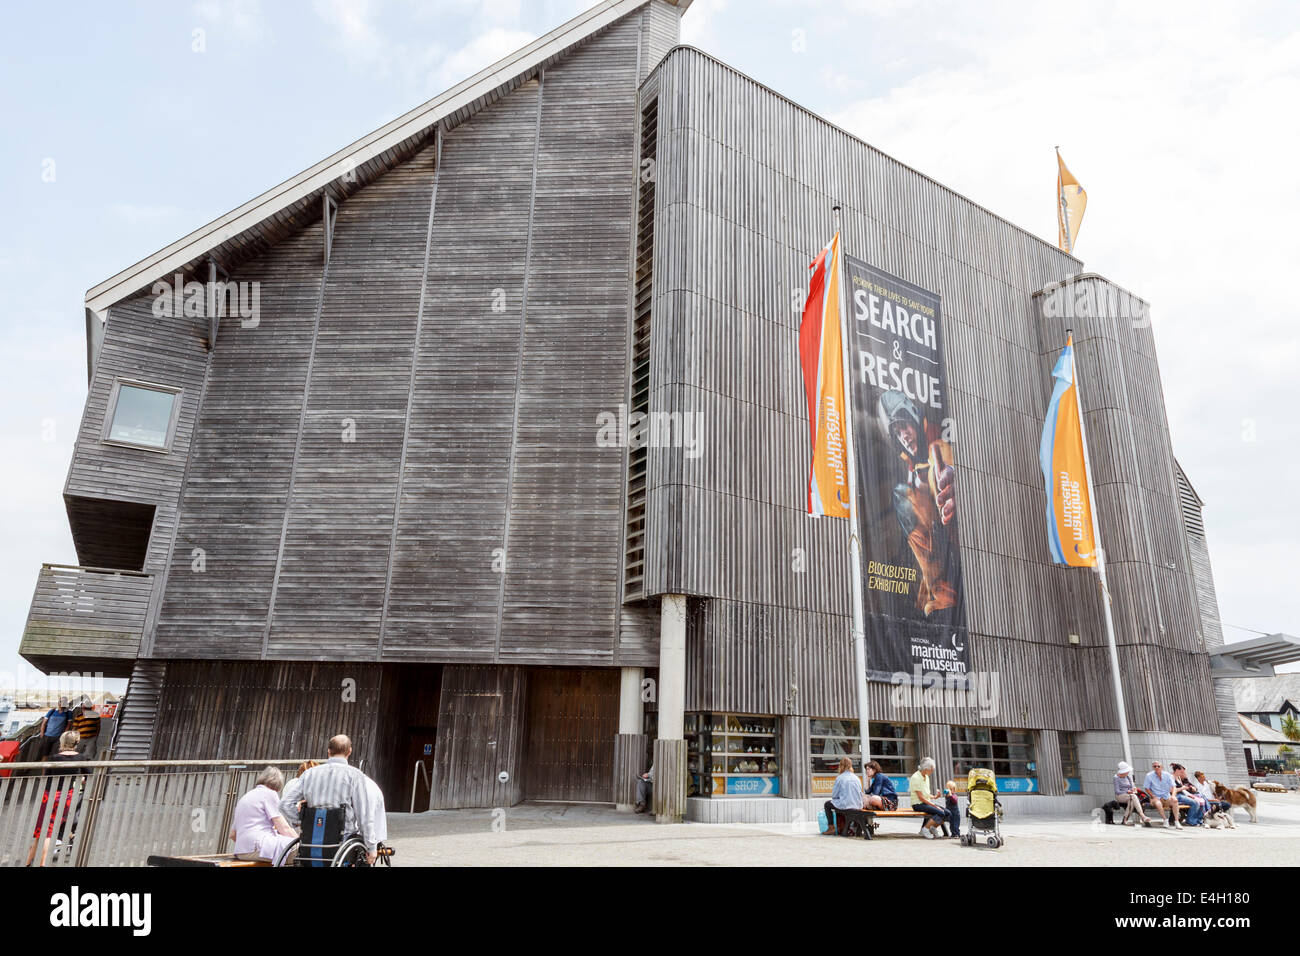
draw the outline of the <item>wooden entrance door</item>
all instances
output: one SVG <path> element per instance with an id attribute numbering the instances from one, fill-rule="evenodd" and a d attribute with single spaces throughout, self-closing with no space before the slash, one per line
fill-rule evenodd
<path id="1" fill-rule="evenodd" d="M 618 669 L 540 668 L 529 671 L 527 719 L 524 730 L 526 759 L 524 787 L 527 799 L 584 802 L 613 802 L 612 780 L 615 737 L 618 729 Z"/>

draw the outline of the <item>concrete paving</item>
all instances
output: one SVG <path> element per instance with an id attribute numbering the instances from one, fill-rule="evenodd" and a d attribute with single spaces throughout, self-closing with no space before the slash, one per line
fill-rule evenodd
<path id="1" fill-rule="evenodd" d="M 389 813 L 389 841 L 396 849 L 395 866 L 430 866 L 1001 866 L 1154 865 L 1293 866 L 1300 862 L 1300 793 L 1259 794 L 1259 824 L 1250 823 L 1244 811 L 1237 811 L 1237 830 L 1185 829 L 1181 831 L 1121 827 L 1077 817 L 1004 818 L 1003 833 L 1007 843 L 1000 849 L 962 847 L 956 840 L 925 840 L 917 835 L 918 826 L 911 820 L 885 821 L 875 841 L 819 836 L 815 824 L 700 824 L 656 825 L 649 816 L 621 813 L 608 806 L 534 803 L 501 810 L 434 811 L 418 814 Z"/>

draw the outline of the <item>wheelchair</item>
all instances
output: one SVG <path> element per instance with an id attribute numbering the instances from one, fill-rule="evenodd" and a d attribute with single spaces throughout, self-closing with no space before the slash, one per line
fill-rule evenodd
<path id="1" fill-rule="evenodd" d="M 317 808 L 305 807 L 301 813 L 302 835 L 288 845 L 275 862 L 275 866 L 283 866 L 296 848 L 297 854 L 289 865 L 312 868 L 335 867 L 368 867 L 366 846 L 358 834 L 344 834 L 346 812 L 344 808 Z M 376 865 L 391 866 L 392 848 L 381 844 L 377 846 Z"/>

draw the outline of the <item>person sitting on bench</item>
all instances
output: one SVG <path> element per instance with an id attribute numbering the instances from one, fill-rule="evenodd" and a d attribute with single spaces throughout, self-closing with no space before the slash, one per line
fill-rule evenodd
<path id="1" fill-rule="evenodd" d="M 845 756 L 840 759 L 837 766 L 838 775 L 834 783 L 831 799 L 825 803 L 824 808 L 826 814 L 828 827 L 824 835 L 834 834 L 838 831 L 836 810 L 861 810 L 865 808 L 863 791 L 860 779 L 854 774 L 851 758 Z"/>
<path id="2" fill-rule="evenodd" d="M 917 771 L 909 777 L 909 790 L 913 811 L 927 813 L 921 832 L 926 839 L 935 839 L 938 835 L 935 831 L 949 820 L 949 813 L 946 807 L 938 803 L 938 795 L 931 792 L 929 778 L 934 773 L 935 761 L 928 756 L 921 761 Z"/>
<path id="3" fill-rule="evenodd" d="M 259 774 L 254 788 L 240 798 L 234 810 L 229 838 L 233 844 L 233 853 L 236 859 L 246 861 L 263 859 L 274 863 L 299 836 L 279 810 L 280 793 L 284 785 L 283 773 L 275 766 L 267 766 Z"/>
<path id="4" fill-rule="evenodd" d="M 896 810 L 898 805 L 897 795 L 893 783 L 876 760 L 869 760 L 866 767 L 866 776 L 868 784 L 865 795 L 864 809 L 887 810 Z"/>

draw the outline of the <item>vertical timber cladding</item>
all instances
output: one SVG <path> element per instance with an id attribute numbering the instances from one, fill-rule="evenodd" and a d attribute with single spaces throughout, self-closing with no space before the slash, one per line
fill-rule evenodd
<path id="1" fill-rule="evenodd" d="M 523 798 L 520 783 L 521 722 L 524 703 L 526 675 L 524 668 L 512 666 L 445 665 L 439 706 L 430 807 L 435 809 L 512 806 Z M 504 783 L 499 777 L 503 772 L 508 776 Z"/>
<path id="2" fill-rule="evenodd" d="M 651 331 L 650 327 L 653 297 L 653 277 L 655 202 L 655 176 L 658 103 L 656 98 L 650 100 L 641 110 L 639 177 L 637 190 L 632 319 L 631 371 L 629 388 L 628 415 L 646 415 L 649 411 Z M 626 600 L 643 598 L 645 593 L 647 460 L 648 448 L 642 442 L 628 449 L 626 505 L 626 533 L 624 567 L 624 596 Z"/>
<path id="3" fill-rule="evenodd" d="M 598 414 L 618 412 L 626 382 L 630 186 L 635 174 L 636 80 L 640 18 L 621 20 L 450 131 L 443 138 L 431 236 L 424 316 L 419 339 L 383 650 L 384 660 L 432 659 L 453 662 L 614 663 L 620 632 L 639 628 L 620 618 L 623 449 L 596 447 Z"/>
<path id="4" fill-rule="evenodd" d="M 599 417 L 616 414 L 625 396 L 627 364 L 631 190 L 636 171 L 637 75 L 642 18 L 629 15 L 545 70 L 542 81 L 533 203 L 529 235 L 519 378 L 514 398 L 516 418 L 498 656 L 502 662 L 613 664 L 617 643 L 623 547 L 624 448 L 597 444 Z"/>
<path id="5" fill-rule="evenodd" d="M 231 274 L 233 280 L 259 283 L 261 315 L 256 326 L 244 327 L 237 317 L 223 317 L 205 395 L 180 505 L 180 518 L 153 647 L 155 657 L 222 658 L 258 658 L 261 654 L 285 513 L 321 283 L 323 235 L 320 221 L 281 241 Z"/>
<path id="6" fill-rule="evenodd" d="M 346 733 L 354 743 L 353 764 L 364 762 L 368 774 L 382 778 L 390 743 L 381 733 L 381 668 L 377 665 L 296 662 L 170 661 L 156 710 L 152 759 L 265 759 L 300 758 L 325 759 L 327 742 L 332 735 Z"/>
<path id="7" fill-rule="evenodd" d="M 339 205 L 312 357 L 275 585 L 265 655 L 272 658 L 377 659 L 387 573 L 426 249 L 435 149 L 431 146 Z"/>
<path id="8" fill-rule="evenodd" d="M 705 599 L 705 640 L 690 642 L 688 706 L 852 718 L 851 685 L 834 670 L 852 663 L 847 644 L 849 601 L 846 522 L 805 518 L 808 422 L 798 363 L 797 330 L 809 263 L 833 232 L 831 205 L 843 202 L 845 251 L 942 297 L 949 389 L 960 465 L 961 552 L 972 672 L 998 671 L 998 713 L 972 723 L 1062 729 L 1115 725 L 1104 695 L 1080 689 L 1106 687 L 1105 634 L 1097 588 L 1050 567 L 1044 542 L 1044 499 L 1036 452 L 1049 388 L 1035 291 L 1078 269 L 1078 262 L 694 49 L 677 48 L 655 70 L 659 93 L 656 217 L 656 254 L 652 314 L 652 400 L 659 409 L 704 416 L 704 455 L 691 459 L 680 449 L 653 449 L 648 488 L 646 594 L 683 592 Z M 1137 409 L 1164 415 L 1146 339 L 1124 353 L 1133 363 L 1126 383 Z M 1199 681 L 1200 665 L 1183 658 L 1186 635 L 1166 634 L 1152 650 L 1176 673 Z M 872 712 L 884 719 L 905 719 L 886 685 L 872 684 Z M 1164 609 L 1176 605 L 1175 571 L 1155 569 Z M 1160 728 L 1196 732 L 1204 719 L 1187 711 Z M 1163 527 L 1164 500 L 1151 496 L 1147 513 L 1152 529 Z M 1141 529 L 1137 516 L 1103 508 L 1103 532 L 1122 513 L 1127 527 Z M 1122 390 L 1117 372 L 1092 395 Z M 1143 605 L 1137 627 L 1157 616 Z M 1108 434 L 1089 419 L 1089 438 Z M 1151 482 L 1161 467 L 1153 448 Z M 1069 633 L 1082 635 L 1081 647 L 1068 644 Z M 1149 682 L 1138 670 L 1134 689 Z"/>
<path id="9" fill-rule="evenodd" d="M 618 733 L 619 673 L 616 669 L 532 668 L 528 674 L 528 698 L 524 755 L 523 788 L 527 799 L 585 802 L 613 802 L 614 741 Z"/>

